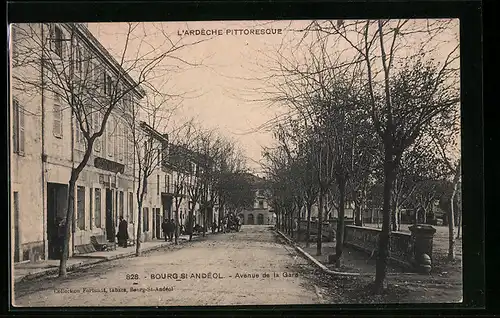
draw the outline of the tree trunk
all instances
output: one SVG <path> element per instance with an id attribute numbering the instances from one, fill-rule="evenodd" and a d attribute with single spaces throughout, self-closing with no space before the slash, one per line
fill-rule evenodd
<path id="1" fill-rule="evenodd" d="M 141 254 L 141 250 L 140 249 L 141 245 L 142 231 L 142 209 L 143 201 L 141 198 L 138 203 L 138 215 L 137 226 L 136 245 L 136 250 L 135 254 L 138 258 Z"/>
<path id="2" fill-rule="evenodd" d="M 194 208 L 192 209 L 190 209 L 188 214 L 189 216 L 188 222 L 189 236 L 189 241 L 192 241 L 193 231 L 193 224 L 194 212 Z M 194 207 L 194 202 L 193 205 Z"/>
<path id="3" fill-rule="evenodd" d="M 450 206 L 448 219 L 449 223 L 448 222 L 449 236 L 448 257 L 448 261 L 453 261 L 455 258 L 455 250 L 454 227 L 454 215 L 455 199 L 461 174 L 461 163 L 459 160 L 456 170 L 453 182 L 453 191 L 450 200 Z"/>
<path id="4" fill-rule="evenodd" d="M 396 211 L 396 204 L 394 196 L 392 201 L 391 204 L 391 227 L 392 231 L 396 231 L 397 230 Z"/>
<path id="5" fill-rule="evenodd" d="M 346 180 L 342 179 L 338 184 L 339 188 L 339 196 L 340 196 L 339 200 L 338 219 L 337 225 L 336 242 L 336 256 L 335 254 L 336 262 L 336 266 L 338 269 L 341 265 L 341 258 L 343 250 L 344 236 L 344 232 L 345 210 L 345 188 Z"/>
<path id="6" fill-rule="evenodd" d="M 308 204 L 307 207 L 307 218 L 306 241 L 306 247 L 309 247 L 310 245 L 310 229 L 311 213 L 312 205 Z"/>
<path id="7" fill-rule="evenodd" d="M 73 226 L 74 210 L 74 193 L 76 184 L 77 176 L 74 169 L 70 178 L 68 189 L 67 203 L 66 214 L 66 220 L 64 228 L 64 232 L 63 247 L 60 257 L 59 273 L 59 277 L 67 277 L 67 272 L 66 266 L 69 253 L 69 241 L 71 233 Z"/>
<path id="8" fill-rule="evenodd" d="M 202 209 L 203 213 L 202 211 L 203 225 L 203 232 L 202 236 L 205 237 L 206 235 L 207 222 L 207 218 L 208 212 L 207 214 L 207 209 L 206 207 Z"/>
<path id="9" fill-rule="evenodd" d="M 175 234 L 174 232 L 175 239 L 174 244 L 177 245 L 179 244 L 179 240 L 178 242 L 180 231 L 179 212 L 179 208 L 177 205 L 175 212 Z"/>
<path id="10" fill-rule="evenodd" d="M 379 235 L 378 248 L 378 256 L 376 264 L 376 275 L 374 284 L 375 292 L 380 293 L 383 289 L 386 276 L 386 270 L 389 254 L 390 228 L 390 219 L 391 215 L 390 210 L 392 186 L 394 178 L 395 166 L 390 152 L 386 150 L 385 159 L 384 170 L 383 211 L 382 230 Z"/>
<path id="11" fill-rule="evenodd" d="M 317 245 L 317 251 L 316 255 L 318 256 L 322 255 L 322 233 L 323 209 L 323 205 L 324 195 L 325 195 L 324 191 L 321 191 L 319 198 L 318 218 Z"/>
<path id="12" fill-rule="evenodd" d="M 301 206 L 298 210 L 297 223 L 297 229 L 296 234 L 297 232 L 297 242 L 300 243 L 300 229 L 301 213 L 301 208 L 302 208 Z"/>
<path id="13" fill-rule="evenodd" d="M 462 224 L 461 225 L 462 218 L 461 214 L 461 210 L 459 207 L 459 211 L 457 211 L 458 216 L 457 229 L 457 234 L 456 239 L 459 239 L 460 237 L 461 232 L 461 228 Z"/>

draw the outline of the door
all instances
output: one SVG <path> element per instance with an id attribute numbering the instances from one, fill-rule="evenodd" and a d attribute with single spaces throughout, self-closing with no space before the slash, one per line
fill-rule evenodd
<path id="1" fill-rule="evenodd" d="M 250 225 L 253 225 L 254 223 L 254 218 L 253 214 L 249 214 L 248 217 L 248 222 L 246 222 Z"/>
<path id="2" fill-rule="evenodd" d="M 258 214 L 258 218 L 257 222 L 259 225 L 263 225 L 264 223 L 264 215 L 262 214 Z"/>
<path id="3" fill-rule="evenodd" d="M 14 223 L 14 247 L 13 245 L 14 251 L 14 262 L 19 262 L 20 260 L 20 255 L 19 250 L 20 252 L 19 223 L 19 197 L 18 192 L 14 192 L 14 217 L 13 215 Z"/>
<path id="4" fill-rule="evenodd" d="M 156 229 L 155 227 L 156 232 L 156 236 L 157 238 L 161 238 L 162 234 L 161 227 L 162 221 L 161 216 L 161 212 L 160 208 L 156 208 Z"/>
<path id="5" fill-rule="evenodd" d="M 106 213 L 106 226 L 105 224 L 106 230 L 107 239 L 110 243 L 115 241 L 115 230 L 113 214 L 113 190 L 109 189 L 106 189 L 106 201 L 105 205 Z"/>

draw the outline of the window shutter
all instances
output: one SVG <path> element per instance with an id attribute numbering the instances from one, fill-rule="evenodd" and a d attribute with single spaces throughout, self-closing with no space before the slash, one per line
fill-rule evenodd
<path id="1" fill-rule="evenodd" d="M 113 137 L 113 141 L 114 155 L 116 157 L 115 161 L 119 159 L 119 151 L 120 125 L 119 121 L 116 121 L 114 129 Z"/>
<path id="2" fill-rule="evenodd" d="M 106 150 L 109 157 L 112 157 L 114 148 L 113 147 L 113 143 L 112 132 L 114 128 L 114 123 L 113 118 L 110 117 L 108 120 L 107 131 L 107 141 Z"/>
<path id="3" fill-rule="evenodd" d="M 16 48 L 17 42 L 17 30 L 16 26 L 12 25 L 11 28 L 11 52 L 12 60 L 14 63 L 17 59 L 17 52 Z"/>
<path id="4" fill-rule="evenodd" d="M 96 133 L 99 131 L 100 125 L 100 113 L 96 111 L 93 115 L 94 115 L 94 133 Z M 97 152 L 101 151 L 101 139 L 100 137 L 95 140 L 95 151 Z"/>
<path id="5" fill-rule="evenodd" d="M 24 111 L 22 107 L 18 107 L 19 111 L 19 151 L 20 153 L 24 153 L 25 147 L 25 116 Z"/>
<path id="6" fill-rule="evenodd" d="M 19 151 L 19 107 L 18 102 L 17 100 L 13 100 L 13 127 L 12 131 L 13 145 L 13 152 L 18 153 Z"/>
<path id="7" fill-rule="evenodd" d="M 53 134 L 57 137 L 62 137 L 62 108 L 60 102 L 58 94 L 54 94 L 53 115 Z"/>

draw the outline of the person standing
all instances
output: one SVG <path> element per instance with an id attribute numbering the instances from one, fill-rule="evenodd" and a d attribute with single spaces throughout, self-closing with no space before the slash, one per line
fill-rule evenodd
<path id="1" fill-rule="evenodd" d="M 168 228 L 168 220 L 166 219 L 164 219 L 162 223 L 162 230 L 164 235 L 165 241 L 167 241 L 169 237 Z"/>
<path id="2" fill-rule="evenodd" d="M 173 236 L 176 229 L 176 227 L 175 223 L 173 219 L 171 219 L 169 223 L 170 223 L 170 226 L 169 231 L 170 229 L 168 236 L 169 234 L 169 241 L 173 242 Z"/>
<path id="3" fill-rule="evenodd" d="M 117 237 L 118 239 L 118 245 L 122 247 L 126 248 L 128 244 L 129 235 L 128 234 L 128 222 L 125 220 L 124 220 L 123 216 L 120 216 L 120 220 L 119 224 Z"/>

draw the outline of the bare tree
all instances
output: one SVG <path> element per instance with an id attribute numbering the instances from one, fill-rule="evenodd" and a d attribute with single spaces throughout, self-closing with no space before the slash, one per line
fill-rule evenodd
<path id="1" fill-rule="evenodd" d="M 380 138 L 384 148 L 384 195 L 382 231 L 379 241 L 377 269 L 374 287 L 378 293 L 383 289 L 386 272 L 390 231 L 390 208 L 393 181 L 403 153 L 431 123 L 432 119 L 439 114 L 447 111 L 458 103 L 458 66 L 458 34 L 450 41 L 451 45 L 440 62 L 434 63 L 425 58 L 436 53 L 437 47 L 445 41 L 439 40 L 439 36 L 451 31 L 453 34 L 454 20 L 431 20 L 421 21 L 409 20 L 343 21 L 337 24 L 331 21 L 324 24 L 318 23 L 311 24 L 313 29 L 332 35 L 354 50 L 353 63 L 363 63 L 368 92 L 371 117 L 374 129 Z M 405 64 L 395 65 L 401 57 L 407 59 Z M 421 40 L 412 42 L 409 37 Z"/>
<path id="2" fill-rule="evenodd" d="M 15 26 L 19 37 L 15 44 L 17 57 L 14 65 L 19 71 L 13 73 L 13 89 L 28 95 L 38 94 L 40 90 L 45 97 L 51 93 L 54 97 L 54 105 L 58 105 L 60 113 L 65 104 L 71 113 L 71 125 L 76 134 L 77 141 L 83 144 L 82 156 L 73 162 L 68 190 L 64 246 L 59 269 L 59 276 L 66 276 L 66 263 L 69 252 L 69 241 L 74 218 L 73 211 L 75 184 L 89 160 L 95 144 L 99 144 L 108 122 L 114 113 L 121 114 L 129 112 L 134 99 L 141 99 L 144 94 L 143 86 L 152 87 L 150 80 L 155 77 L 154 72 L 165 58 L 184 47 L 195 43 L 186 44 L 169 41 L 166 49 L 160 50 L 143 40 L 135 53 L 131 50 L 134 34 L 140 23 L 127 23 L 121 49 L 116 52 L 118 59 L 112 57 L 84 25 L 76 23 L 52 24 L 24 24 Z M 140 49 L 147 46 L 147 53 Z M 72 136 L 72 146 L 76 143 Z M 133 74 L 134 79 L 128 74 Z"/>
<path id="3" fill-rule="evenodd" d="M 189 167 L 188 163 L 185 159 L 187 151 L 190 148 L 196 137 L 194 130 L 193 121 L 191 121 L 183 125 L 169 134 L 170 138 L 169 146 L 167 152 L 166 159 L 164 164 L 167 169 L 167 172 L 172 173 L 172 191 L 175 220 L 175 243 L 177 246 L 180 233 L 181 222 L 180 224 L 180 208 L 183 201 L 188 197 L 187 188 L 187 184 L 189 172 Z"/>
<path id="4" fill-rule="evenodd" d="M 104 133 L 108 120 L 114 112 L 123 112 L 119 107 L 124 99 L 133 97 L 140 98 L 144 95 L 141 86 L 147 82 L 152 71 L 171 52 L 158 52 L 147 57 L 138 54 L 131 59 L 128 50 L 131 36 L 138 24 L 129 23 L 118 62 L 111 57 L 108 52 L 101 50 L 98 42 L 86 27 L 75 23 L 63 24 L 29 24 L 16 26 L 22 37 L 16 45 L 19 58 L 16 65 L 26 71 L 14 72 L 13 81 L 14 89 L 29 94 L 35 94 L 39 91 L 52 93 L 56 104 L 63 108 L 62 102 L 71 110 L 71 124 L 83 145 L 83 154 L 72 168 L 69 182 L 64 243 L 59 270 L 59 276 L 66 276 L 66 263 L 69 252 L 69 241 L 74 218 L 73 211 L 75 184 L 90 158 L 95 144 Z M 97 55 L 102 54 L 109 56 L 108 63 Z M 131 71 L 137 76 L 135 81 L 128 75 Z M 124 103 L 124 108 L 131 106 Z M 103 52 L 98 53 L 95 48 Z"/>

